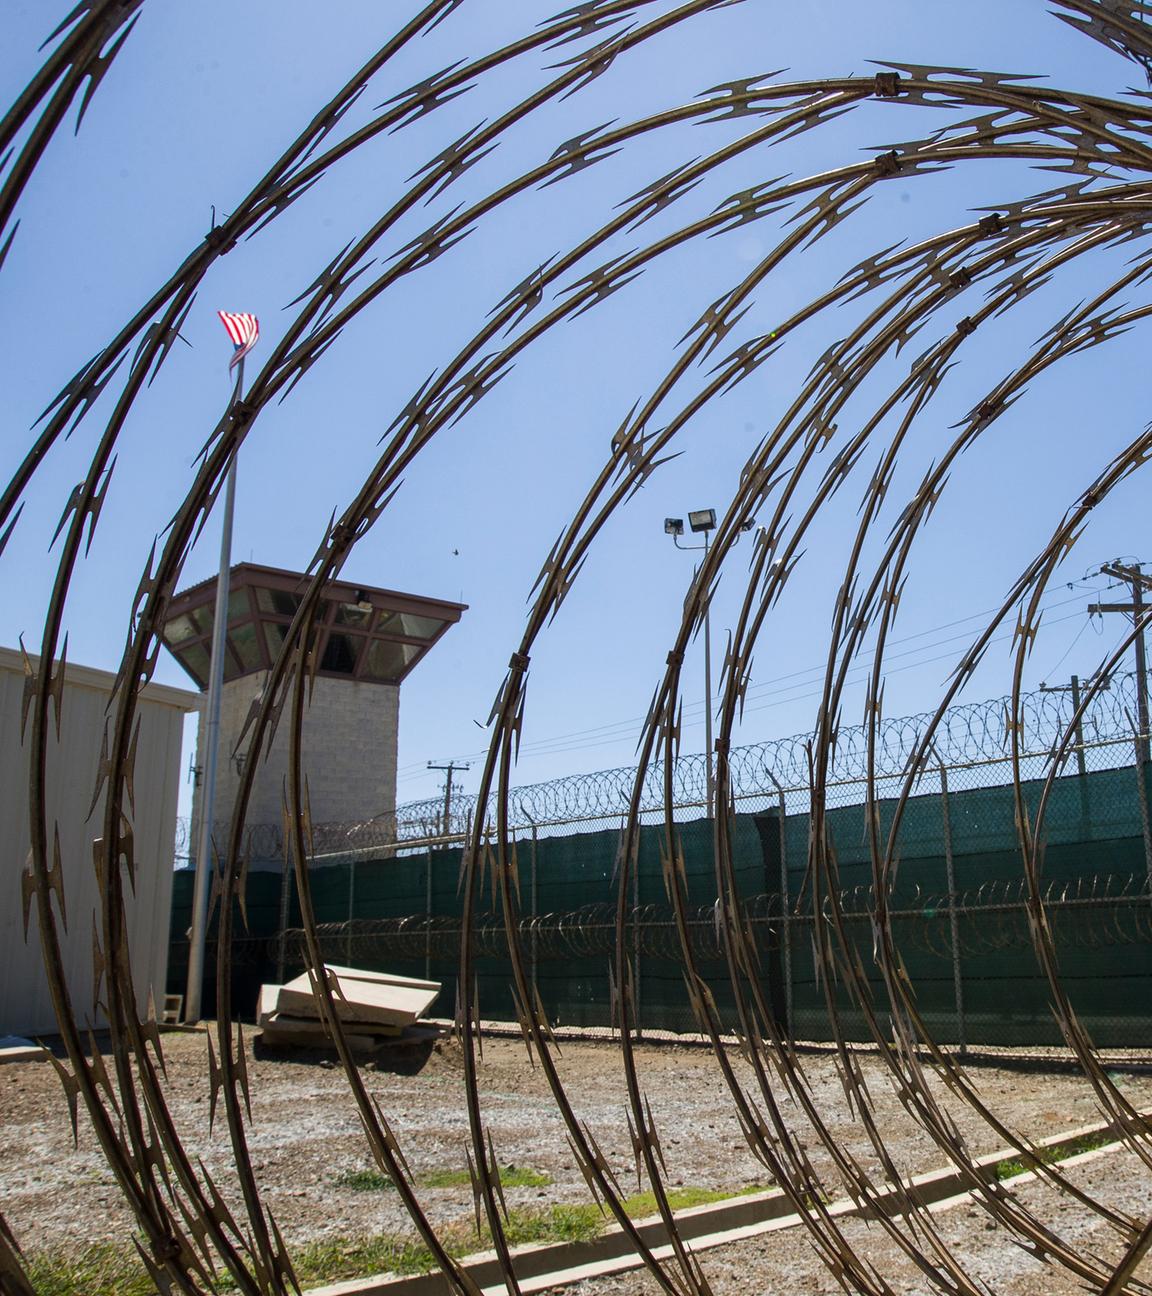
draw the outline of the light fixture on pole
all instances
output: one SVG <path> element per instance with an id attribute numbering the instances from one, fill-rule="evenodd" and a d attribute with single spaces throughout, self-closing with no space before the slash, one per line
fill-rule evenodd
<path id="1" fill-rule="evenodd" d="M 705 606 L 704 623 L 705 693 L 705 745 L 706 805 L 708 817 L 713 818 L 715 795 L 713 757 L 711 663 L 710 602 Z M 716 513 L 713 508 L 688 512 L 689 528 L 696 534 L 703 534 L 704 541 L 702 545 L 681 545 L 680 538 L 684 533 L 684 522 L 682 518 L 666 517 L 664 523 L 665 533 L 671 535 L 677 548 L 686 551 L 703 550 L 706 559 L 710 544 L 710 532 L 716 528 Z M 755 519 L 750 519 L 741 524 L 740 533 L 750 531 L 755 525 Z"/>

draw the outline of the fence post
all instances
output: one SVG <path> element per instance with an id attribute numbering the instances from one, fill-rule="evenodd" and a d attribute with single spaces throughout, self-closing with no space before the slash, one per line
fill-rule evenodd
<path id="1" fill-rule="evenodd" d="M 347 966 L 352 966 L 352 933 L 351 924 L 354 917 L 356 860 L 354 856 L 349 863 L 348 908 L 345 947 L 345 961 Z"/>
<path id="2" fill-rule="evenodd" d="M 279 935 L 277 965 L 277 984 L 283 984 L 285 980 L 286 960 L 287 931 L 294 874 L 294 868 L 289 864 L 287 842 L 282 857 L 282 878 L 279 913 Z"/>
<path id="3" fill-rule="evenodd" d="M 1136 776 L 1146 868 L 1146 891 L 1152 895 L 1152 822 L 1150 818 L 1145 764 L 1144 760 L 1147 738 L 1139 733 L 1139 724 L 1132 724 L 1134 745 L 1134 771 Z"/>
<path id="4" fill-rule="evenodd" d="M 786 813 L 784 792 L 781 788 L 778 793 L 780 849 L 782 935 L 783 952 L 786 1029 L 790 1040 L 794 1038 L 794 996 L 792 954 L 792 941 L 787 852 Z"/>
<path id="5" fill-rule="evenodd" d="M 637 1041 L 643 1037 L 642 1016 L 640 929 L 640 852 L 637 851 L 632 880 L 633 886 L 632 890 L 633 912 L 631 927 L 634 943 L 633 974 L 633 1010 L 634 1034 Z"/>
<path id="6" fill-rule="evenodd" d="M 1089 813 L 1086 760 L 1083 727 L 1083 718 L 1080 714 L 1081 696 L 1079 675 L 1071 674 L 1070 688 L 1075 719 L 1076 764 L 1078 776 L 1078 792 L 1081 818 L 1080 831 L 1081 840 L 1087 840 L 1087 827 L 1089 819 Z"/>
<path id="7" fill-rule="evenodd" d="M 538 991 L 538 890 L 537 861 L 537 826 L 532 822 L 531 829 L 530 875 L 531 905 L 530 961 L 533 990 Z"/>
<path id="8" fill-rule="evenodd" d="M 1135 770 L 1138 787 L 1138 797 L 1141 819 L 1146 868 L 1146 883 L 1148 890 L 1152 894 L 1152 823 L 1150 819 L 1145 765 L 1141 762 L 1141 745 L 1137 740 Z"/>
<path id="9" fill-rule="evenodd" d="M 794 1038 L 793 1017 L 793 984 L 791 923 L 788 874 L 785 794 L 783 787 L 772 771 L 764 764 L 763 771 L 777 790 L 780 869 L 781 938 L 783 960 L 785 1029 L 789 1039 Z"/>
<path id="10" fill-rule="evenodd" d="M 966 1053 L 966 1038 L 962 976 L 961 972 L 958 916 L 956 906 L 956 893 L 951 831 L 948 779 L 945 766 L 941 762 L 939 769 L 941 796 L 942 827 L 952 956 L 952 968 L 957 1024 L 958 1052 L 961 1057 Z"/>
<path id="11" fill-rule="evenodd" d="M 432 946 L 431 924 L 433 901 L 433 853 L 430 845 L 427 852 L 426 883 L 426 899 L 425 912 L 426 916 L 425 935 L 425 981 L 431 981 L 431 968 Z"/>

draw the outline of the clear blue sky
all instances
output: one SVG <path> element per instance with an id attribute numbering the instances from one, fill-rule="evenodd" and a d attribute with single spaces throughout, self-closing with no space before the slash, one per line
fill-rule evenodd
<path id="1" fill-rule="evenodd" d="M 30 439 L 30 426 L 64 382 L 110 337 L 208 229 L 212 205 L 226 213 L 317 108 L 416 5 L 356 0 L 321 7 L 292 0 L 166 5 L 150 0 L 76 136 L 59 133 L 22 202 L 20 230 L 0 278 L 0 387 L 5 397 L 0 472 L 12 473 Z M 546 337 L 466 420 L 436 439 L 344 571 L 350 579 L 467 602 L 471 610 L 403 687 L 399 800 L 434 794 L 441 778 L 424 770 L 427 760 L 477 756 L 490 703 L 520 634 L 529 590 L 554 538 L 605 461 L 612 432 L 671 364 L 680 335 L 772 245 L 778 226 L 768 220 L 677 253 L 601 306 Z M 479 232 L 362 315 L 284 404 L 264 413 L 241 457 L 234 558 L 296 568 L 309 561 L 333 507 L 343 505 L 375 460 L 377 440 L 426 376 L 478 328 L 486 312 L 546 257 L 598 227 L 616 204 L 672 167 L 736 136 L 731 126 L 682 126 L 497 213 Z M 555 53 L 513 67 L 413 128 L 373 143 L 339 166 L 280 220 L 217 264 L 196 301 L 179 348 L 130 421 L 104 517 L 69 604 L 70 659 L 114 670 L 123 646 L 128 607 L 153 536 L 169 521 L 191 479 L 190 464 L 228 397 L 228 346 L 215 309 L 253 310 L 272 339 L 290 317 L 283 310 L 356 233 L 385 211 L 420 164 L 538 83 Z M 728 501 L 743 463 L 838 330 L 835 318 L 807 332 L 750 381 L 694 419 L 669 462 L 607 527 L 559 618 L 535 651 L 518 781 L 526 783 L 627 762 L 676 624 L 692 561 L 663 535 L 663 517 Z M 792 78 L 870 71 L 869 58 L 1048 73 L 1054 83 L 1115 95 L 1139 79 L 1136 69 L 1060 24 L 1039 0 L 744 2 L 672 32 L 512 136 L 452 193 L 407 218 L 385 258 L 464 197 L 475 198 L 549 155 L 558 143 L 609 120 L 673 106 L 720 82 L 788 67 Z M 890 715 L 931 705 L 981 612 L 990 610 L 1077 493 L 1147 420 L 1145 349 L 1138 331 L 1072 361 L 1032 389 L 959 469 L 922 545 L 898 625 L 885 706 Z M 963 223 L 970 208 L 1059 182 L 1002 163 L 886 186 L 867 209 L 764 287 L 731 343 L 761 334 L 875 248 Z M 762 643 L 740 742 L 809 728 L 822 645 L 872 455 L 810 546 Z M 789 171 L 796 176 L 857 158 L 861 148 L 915 138 L 944 123 L 944 113 L 874 104 L 856 118 L 740 161 L 656 222 L 611 244 L 612 255 L 706 213 L 728 194 Z M 30 490 L 25 515 L 4 558 L 0 643 L 37 646 L 53 564 L 47 545 L 71 487 L 81 478 L 101 424 L 94 418 L 54 453 Z M 908 448 L 911 482 L 949 439 L 948 429 L 1044 329 L 1094 288 L 1097 263 L 1069 273 L 972 355 Z M 358 125 L 377 104 L 462 56 L 493 47 L 554 13 L 557 0 L 470 0 L 372 85 L 347 122 Z M 1122 627 L 1086 625 L 1087 586 L 1058 591 L 1030 667 L 1030 682 L 1089 672 Z M 1135 483 L 1098 512 L 1064 572 L 1068 581 L 1115 555 L 1152 558 Z M 10 102 L 38 65 L 37 45 L 71 5 L 7 1 L 0 45 L 0 93 Z M 739 550 L 713 612 L 719 648 L 743 584 Z M 969 699 L 1005 689 L 1008 642 L 971 683 Z M 212 524 L 186 566 L 185 585 L 213 573 L 219 540 Z M 693 686 L 684 709 L 686 749 L 702 744 L 700 689 Z M 158 680 L 187 684 L 174 660 L 162 657 Z"/>

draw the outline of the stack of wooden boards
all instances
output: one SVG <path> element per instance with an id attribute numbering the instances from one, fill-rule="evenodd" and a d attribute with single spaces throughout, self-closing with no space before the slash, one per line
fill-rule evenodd
<path id="1" fill-rule="evenodd" d="M 436 1033 L 435 1028 L 417 1026 L 418 1019 L 428 1011 L 441 989 L 440 983 L 327 964 L 324 970 L 335 1001 L 336 1012 L 351 1048 L 361 1051 L 373 1050 L 386 1041 L 414 1042 Z M 263 1043 L 269 1046 L 324 1046 L 330 1043 L 330 1034 L 323 1020 L 313 977 L 307 972 L 284 985 L 264 984 L 257 1004 L 257 1023 L 261 1030 Z"/>

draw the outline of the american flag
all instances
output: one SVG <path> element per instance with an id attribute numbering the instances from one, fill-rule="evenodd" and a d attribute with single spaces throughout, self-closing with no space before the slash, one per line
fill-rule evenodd
<path id="1" fill-rule="evenodd" d="M 218 314 L 234 345 L 235 350 L 229 366 L 230 369 L 246 356 L 259 339 L 259 325 L 257 317 L 248 313 L 236 313 L 219 310 Z"/>

